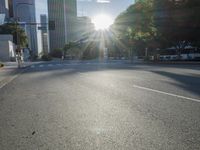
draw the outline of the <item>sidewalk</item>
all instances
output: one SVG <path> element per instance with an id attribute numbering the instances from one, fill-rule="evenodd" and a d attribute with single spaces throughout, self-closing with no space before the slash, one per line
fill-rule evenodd
<path id="1" fill-rule="evenodd" d="M 0 68 L 0 89 L 5 86 L 5 85 L 11 81 L 15 78 L 16 78 L 17 73 L 18 75 L 17 63 L 11 62 L 2 63 L 4 64 L 4 67 Z"/>
<path id="2" fill-rule="evenodd" d="M 23 67 L 19 69 L 18 70 L 18 66 L 16 62 L 4 62 L 3 65 L 4 63 L 4 67 L 0 68 L 0 89 L 13 80 L 28 66 L 32 65 L 34 63 L 32 62 L 27 62 L 23 63 Z"/>

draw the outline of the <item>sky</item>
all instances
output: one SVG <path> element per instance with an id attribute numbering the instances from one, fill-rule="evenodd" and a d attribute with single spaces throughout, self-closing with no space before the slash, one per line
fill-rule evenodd
<path id="1" fill-rule="evenodd" d="M 130 5 L 134 3 L 134 0 L 77 0 L 77 12 L 78 16 L 87 16 L 91 18 L 92 19 L 96 16 L 103 14 L 108 15 L 114 22 L 114 19 Z M 43 14 L 47 14 L 47 0 L 35 0 L 36 4 L 36 19 L 39 24 L 40 21 L 40 15 Z M 42 49 L 41 37 L 41 33 L 38 29 L 37 33 L 38 35 L 38 51 L 40 52 Z"/>
<path id="2" fill-rule="evenodd" d="M 77 9 L 78 16 L 88 16 L 92 18 L 99 15 L 100 14 L 105 14 L 110 16 L 113 20 L 130 5 L 134 3 L 132 2 L 135 0 L 77 0 Z"/>
<path id="3" fill-rule="evenodd" d="M 133 4 L 134 0 L 77 0 L 77 12 L 78 16 L 88 16 L 91 18 L 92 18 L 102 13 L 110 16 L 113 20 L 130 5 Z M 47 14 L 47 0 L 36 0 L 36 11 L 37 21 L 39 21 L 39 18 L 40 14 Z"/>
<path id="4" fill-rule="evenodd" d="M 35 3 L 36 7 L 35 5 L 36 9 L 36 14 L 37 22 L 40 22 L 40 15 L 43 14 L 47 14 L 47 0 L 35 0 L 36 5 Z"/>

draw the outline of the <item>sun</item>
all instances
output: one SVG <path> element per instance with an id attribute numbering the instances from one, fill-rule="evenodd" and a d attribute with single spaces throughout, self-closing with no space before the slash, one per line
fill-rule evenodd
<path id="1" fill-rule="evenodd" d="M 94 23 L 96 31 L 97 30 L 105 30 L 109 29 L 109 28 L 113 23 L 113 22 L 112 18 L 108 15 L 104 14 L 101 14 L 96 16 L 92 19 L 92 23 Z"/>

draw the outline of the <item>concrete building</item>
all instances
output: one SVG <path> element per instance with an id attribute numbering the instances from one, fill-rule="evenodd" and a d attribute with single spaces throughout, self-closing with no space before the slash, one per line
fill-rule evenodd
<path id="1" fill-rule="evenodd" d="M 12 17 L 12 9 L 13 11 L 12 7 L 11 3 L 12 5 L 12 0 L 0 0 L 0 24 L 2 24 L 9 21 L 9 18 Z"/>
<path id="2" fill-rule="evenodd" d="M 48 27 L 47 23 L 48 23 L 47 19 L 47 15 L 43 14 L 44 15 L 40 15 L 41 30 L 41 34 L 42 44 L 42 51 L 44 54 L 48 54 L 49 52 L 49 38 Z"/>
<path id="3" fill-rule="evenodd" d="M 37 25 L 32 24 L 31 26 L 29 23 L 35 23 L 36 21 L 35 4 L 35 0 L 13 0 L 13 8 L 14 16 L 13 16 L 16 20 L 17 18 L 19 22 L 23 22 L 27 23 L 26 26 L 25 32 L 26 32 L 28 39 L 28 44 L 30 49 L 37 55 L 38 53 L 37 36 Z"/>
<path id="4" fill-rule="evenodd" d="M 77 4 L 76 0 L 48 0 L 48 14 L 49 22 L 54 23 L 55 23 L 55 30 L 50 30 L 49 34 L 50 36 L 50 50 L 53 50 L 57 48 L 63 48 L 65 44 L 76 39 L 74 32 L 75 31 L 74 26 L 76 21 L 77 13 Z"/>
<path id="5" fill-rule="evenodd" d="M 11 35 L 0 35 L 0 61 L 9 61 L 15 58 L 15 46 L 13 42 L 13 36 Z"/>
<path id="6" fill-rule="evenodd" d="M 8 17 L 9 13 L 9 9 L 8 0 L 0 0 L 0 14 L 5 14 L 6 18 Z"/>
<path id="7" fill-rule="evenodd" d="M 91 36 L 91 34 L 95 32 L 95 28 L 94 25 L 89 17 L 84 16 L 82 17 L 77 17 L 76 26 L 75 25 L 76 29 L 75 34 L 76 34 L 77 40 L 83 39 L 87 37 Z"/>

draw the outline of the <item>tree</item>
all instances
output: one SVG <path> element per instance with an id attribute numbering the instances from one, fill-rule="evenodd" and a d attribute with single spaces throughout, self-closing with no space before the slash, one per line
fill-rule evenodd
<path id="1" fill-rule="evenodd" d="M 200 35 L 199 37 L 200 33 L 200 16 L 199 18 L 200 10 L 200 1 L 198 0 L 188 0 L 184 6 L 183 7 L 188 10 L 186 11 L 190 13 L 188 14 L 187 19 L 187 25 L 189 26 L 190 30 L 190 40 L 193 46 L 200 46 Z"/>
<path id="2" fill-rule="evenodd" d="M 166 47 L 172 46 L 176 48 L 178 55 L 180 59 L 181 50 L 185 49 L 185 47 L 189 45 L 193 45 L 197 44 L 199 40 L 200 28 L 200 21 L 199 17 L 200 9 L 200 1 L 196 0 L 178 0 L 180 1 L 172 0 L 174 1 L 166 0 L 155 0 L 154 3 L 155 21 L 156 27 L 158 31 L 161 35 L 162 39 L 161 43 Z"/>
<path id="3" fill-rule="evenodd" d="M 126 41 L 129 41 L 129 46 L 133 48 L 130 49 L 137 51 L 144 51 L 145 48 L 150 46 L 156 38 L 157 34 L 157 33 L 156 29 L 154 25 L 153 14 L 153 0 L 140 0 L 135 3 L 136 4 L 131 5 L 128 9 L 117 17 L 113 26 L 113 31 L 117 37 L 118 36 L 121 39 L 126 39 Z"/>
<path id="4" fill-rule="evenodd" d="M 139 52 L 143 51 L 143 54 L 145 48 L 151 49 L 175 47 L 180 57 L 181 51 L 188 45 L 200 46 L 200 19 L 199 15 L 200 11 L 200 0 L 142 0 L 138 0 L 135 4 L 131 5 L 128 9 L 117 17 L 113 26 L 112 25 L 112 29 L 115 35 L 120 39 L 124 39 L 125 41 L 129 41 L 130 44 L 125 44 Z"/>
<path id="5" fill-rule="evenodd" d="M 81 50 L 79 44 L 80 43 L 74 42 L 70 42 L 66 44 L 65 45 L 63 49 L 63 53 L 64 57 L 66 54 L 69 55 L 73 56 L 78 58 L 81 52 Z"/>
<path id="6" fill-rule="evenodd" d="M 20 24 L 16 24 L 12 23 L 13 24 L 7 24 L 0 26 L 0 34 L 9 34 L 13 35 L 13 42 L 17 45 L 19 45 L 23 47 L 26 47 L 28 42 L 27 41 L 27 37 L 24 30 L 18 25 Z"/>
<path id="7" fill-rule="evenodd" d="M 66 44 L 65 45 L 63 49 L 63 50 L 65 54 L 72 48 L 77 46 L 77 43 L 73 42 L 70 42 Z"/>

